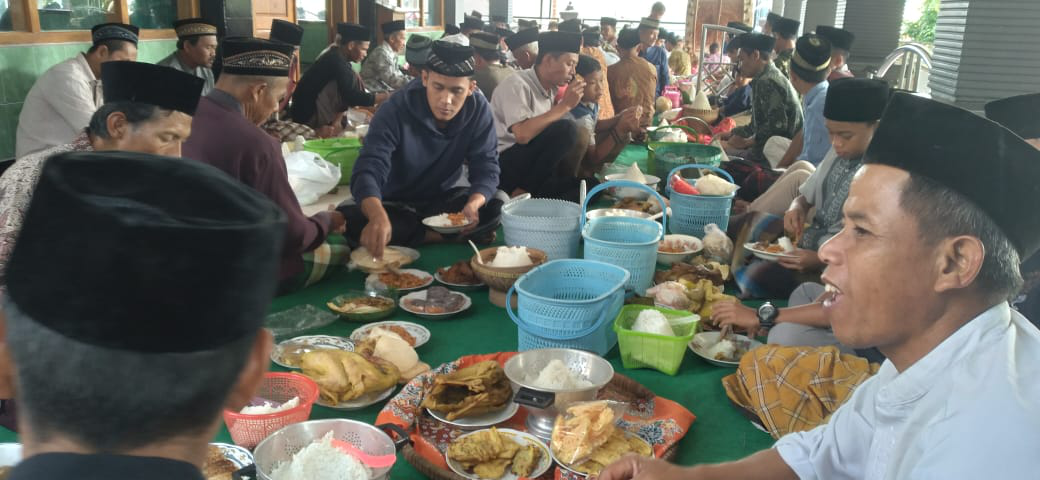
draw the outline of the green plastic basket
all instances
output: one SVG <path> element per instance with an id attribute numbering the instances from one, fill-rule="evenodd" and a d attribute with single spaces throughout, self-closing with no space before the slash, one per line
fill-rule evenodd
<path id="1" fill-rule="evenodd" d="M 657 310 L 669 319 L 697 316 L 691 312 L 639 305 L 626 305 L 621 310 L 615 320 L 613 327 L 618 337 L 618 343 L 624 369 L 654 368 L 668 375 L 674 375 L 678 372 L 689 344 L 696 332 L 699 319 L 689 323 L 674 327 L 678 336 L 672 337 L 633 331 L 629 330 L 642 310 Z"/>
<path id="2" fill-rule="evenodd" d="M 341 171 L 341 178 L 338 185 L 348 185 L 350 180 L 354 164 L 358 157 L 361 148 L 361 144 L 359 140 L 355 138 L 333 138 L 327 139 L 308 140 L 304 144 L 304 150 L 318 154 L 327 161 L 340 167 Z"/>
<path id="3" fill-rule="evenodd" d="M 715 146 L 690 143 L 655 143 L 650 145 L 650 162 L 653 166 L 652 173 L 663 180 L 667 179 L 670 171 L 677 167 L 688 164 L 697 164 L 720 167 L 722 158 L 722 150 Z"/>

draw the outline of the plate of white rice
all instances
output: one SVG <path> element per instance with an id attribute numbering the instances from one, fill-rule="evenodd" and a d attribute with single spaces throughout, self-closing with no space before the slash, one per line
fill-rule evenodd
<path id="1" fill-rule="evenodd" d="M 764 344 L 743 335 L 731 333 L 728 338 L 720 340 L 721 332 L 702 332 L 695 335 L 689 345 L 690 350 L 712 365 L 724 367 L 737 367 L 744 354 Z"/>

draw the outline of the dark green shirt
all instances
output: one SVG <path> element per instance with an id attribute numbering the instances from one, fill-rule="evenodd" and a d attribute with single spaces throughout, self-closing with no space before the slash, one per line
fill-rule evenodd
<path id="1" fill-rule="evenodd" d="M 752 91 L 752 116 L 750 124 L 733 130 L 733 134 L 748 138 L 754 137 L 753 157 L 762 159 L 764 144 L 773 136 L 779 136 L 791 139 L 802 128 L 803 114 L 799 96 L 787 78 L 783 77 L 778 69 L 771 62 L 750 84 Z"/>
<path id="2" fill-rule="evenodd" d="M 793 57 L 794 49 L 790 50 L 786 50 L 777 54 L 774 60 L 774 65 L 780 70 L 782 77 L 789 79 L 790 77 L 790 65 Z"/>

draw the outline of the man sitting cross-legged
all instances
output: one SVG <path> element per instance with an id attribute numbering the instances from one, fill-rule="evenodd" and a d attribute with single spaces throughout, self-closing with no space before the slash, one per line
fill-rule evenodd
<path id="1" fill-rule="evenodd" d="M 389 243 L 412 246 L 445 240 L 440 234 L 426 230 L 422 223 L 423 218 L 443 213 L 463 213 L 470 224 L 464 235 L 490 241 L 496 227 L 501 200 L 492 199 L 499 182 L 499 170 L 495 129 L 487 99 L 475 92 L 473 48 L 442 41 L 434 41 L 421 79 L 413 80 L 376 112 L 351 177 L 352 200 L 338 207 L 348 221 L 347 237 L 355 244 L 359 243 L 377 258 L 381 258 L 383 247 Z"/>

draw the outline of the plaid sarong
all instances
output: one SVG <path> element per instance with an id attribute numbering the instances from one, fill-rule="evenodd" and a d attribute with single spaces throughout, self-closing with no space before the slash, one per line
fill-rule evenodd
<path id="1" fill-rule="evenodd" d="M 347 244 L 345 237 L 339 234 L 331 234 L 318 248 L 303 255 L 303 272 L 283 282 L 280 294 L 290 293 L 315 284 L 319 282 L 333 273 L 344 269 L 349 261 L 350 248 Z"/>
<path id="2" fill-rule="evenodd" d="M 737 372 L 723 378 L 722 383 L 730 400 L 748 414 L 757 418 L 765 430 L 777 439 L 788 433 L 809 430 L 825 423 L 833 412 L 851 397 L 856 388 L 878 371 L 879 365 L 853 355 L 841 354 L 836 347 L 786 347 L 775 345 L 767 345 L 751 351 L 741 359 Z"/>

